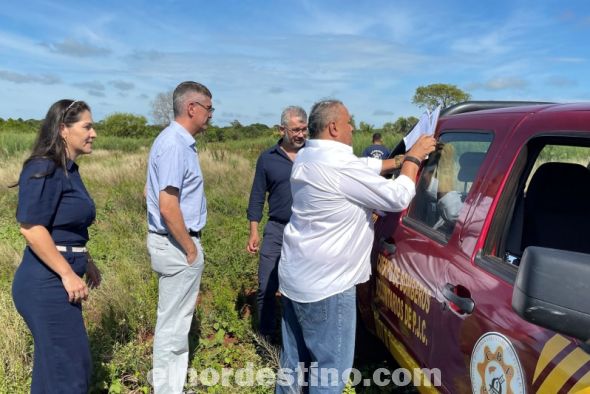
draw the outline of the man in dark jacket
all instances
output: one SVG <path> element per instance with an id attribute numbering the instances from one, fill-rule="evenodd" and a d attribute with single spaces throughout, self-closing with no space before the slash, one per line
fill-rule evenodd
<path id="1" fill-rule="evenodd" d="M 278 289 L 277 267 L 282 246 L 283 230 L 291 215 L 292 199 L 290 185 L 291 168 L 298 152 L 304 145 L 307 137 L 307 114 L 301 107 L 291 106 L 284 109 L 281 116 L 281 123 L 279 127 L 281 138 L 276 145 L 263 152 L 258 159 L 247 212 L 247 216 L 250 224 L 250 233 L 247 248 L 248 253 L 254 254 L 260 251 L 259 269 L 258 273 L 259 285 L 257 296 L 257 305 L 260 334 L 270 339 L 275 329 L 275 320 L 276 299 L 275 294 Z M 259 250 L 260 240 L 258 225 L 262 218 L 264 204 L 268 193 L 269 219 L 264 231 L 263 242 Z"/>

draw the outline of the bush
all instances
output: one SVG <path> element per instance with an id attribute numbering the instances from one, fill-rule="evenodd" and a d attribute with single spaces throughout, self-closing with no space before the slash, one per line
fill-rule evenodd
<path id="1" fill-rule="evenodd" d="M 148 126 L 146 117 L 127 113 L 115 113 L 110 115 L 95 125 L 97 133 L 107 135 L 105 136 L 128 137 L 151 137 L 157 134 L 158 127 Z"/>
<path id="2" fill-rule="evenodd" d="M 16 119 L 9 118 L 5 120 L 0 117 L 0 132 L 21 133 L 33 133 L 38 131 L 40 127 L 41 121 L 32 119 L 24 120 L 20 118 Z"/>

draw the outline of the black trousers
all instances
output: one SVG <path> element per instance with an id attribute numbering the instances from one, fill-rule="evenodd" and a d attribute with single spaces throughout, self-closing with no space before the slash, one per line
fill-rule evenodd
<path id="1" fill-rule="evenodd" d="M 259 287 L 257 294 L 257 304 L 259 323 L 259 332 L 263 335 L 272 335 L 275 329 L 276 313 L 276 293 L 279 287 L 278 276 L 278 265 L 280 258 L 285 224 L 274 221 L 268 221 L 263 234 L 263 240 L 260 251 L 260 256 L 258 274 Z"/>

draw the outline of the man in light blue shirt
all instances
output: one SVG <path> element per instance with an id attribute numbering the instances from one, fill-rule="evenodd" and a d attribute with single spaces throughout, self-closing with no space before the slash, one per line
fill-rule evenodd
<path id="1" fill-rule="evenodd" d="M 175 120 L 158 135 L 150 151 L 148 162 L 146 192 L 149 230 L 147 242 L 152 268 L 159 277 L 159 297 L 153 351 L 153 382 L 155 393 L 182 393 L 188 366 L 188 336 L 198 294 L 201 276 L 204 266 L 204 255 L 200 240 L 207 214 L 203 177 L 199 162 L 194 136 L 206 129 L 213 112 L 211 93 L 204 85 L 189 81 L 178 85 L 173 94 L 173 107 Z"/>

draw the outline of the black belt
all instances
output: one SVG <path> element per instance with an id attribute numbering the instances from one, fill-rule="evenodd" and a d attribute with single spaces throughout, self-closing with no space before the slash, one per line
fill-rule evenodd
<path id="1" fill-rule="evenodd" d="M 194 231 L 190 230 L 188 232 L 191 237 L 201 238 L 201 231 Z M 168 233 L 163 233 L 150 230 L 149 229 L 149 233 L 150 233 L 163 236 L 167 236 L 170 234 Z"/>

